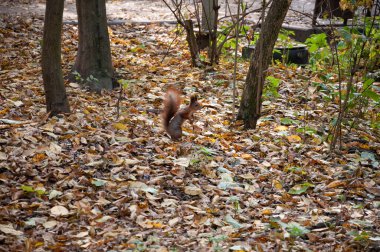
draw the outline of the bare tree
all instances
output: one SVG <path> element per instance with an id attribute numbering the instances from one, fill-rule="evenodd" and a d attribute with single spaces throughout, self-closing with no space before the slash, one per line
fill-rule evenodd
<path id="1" fill-rule="evenodd" d="M 203 66 L 202 62 L 200 58 L 199 50 L 196 39 L 194 29 L 193 21 L 190 19 L 186 18 L 183 14 L 184 3 L 183 0 L 163 0 L 163 1 L 173 14 L 175 17 L 179 25 L 180 25 L 185 29 L 186 33 L 186 39 L 188 44 L 191 57 L 192 65 L 192 66 L 199 67 Z"/>
<path id="2" fill-rule="evenodd" d="M 220 7 L 218 0 L 211 0 L 193 1 L 194 7 L 194 15 L 199 27 L 199 31 L 195 32 L 194 29 L 193 21 L 187 17 L 184 13 L 190 10 L 189 9 L 184 0 L 163 0 L 163 1 L 174 15 L 179 25 L 183 27 L 186 32 L 186 36 L 193 66 L 202 67 L 204 62 L 201 61 L 199 53 L 201 49 L 208 47 L 208 57 L 210 65 L 217 64 L 223 48 L 223 45 L 230 39 L 234 39 L 236 35 L 229 36 L 236 28 L 238 23 L 242 21 L 248 14 L 258 11 L 256 10 L 246 11 L 253 6 L 253 2 L 249 5 L 245 4 L 245 7 L 239 6 L 243 11 L 239 18 L 234 14 L 232 14 L 231 9 L 228 7 L 229 11 L 229 16 L 218 18 L 218 14 Z M 219 38 L 220 30 L 218 33 L 218 23 L 220 19 L 231 18 L 232 24 L 225 28 L 223 32 L 223 38 Z M 202 21 L 201 23 L 200 12 L 202 12 Z M 228 1 L 225 3 L 229 6 Z"/>

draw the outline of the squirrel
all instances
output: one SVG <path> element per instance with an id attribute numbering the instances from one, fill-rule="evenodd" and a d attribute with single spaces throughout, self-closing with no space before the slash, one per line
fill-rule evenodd
<path id="1" fill-rule="evenodd" d="M 198 101 L 198 97 L 196 95 L 192 95 L 190 99 L 190 104 L 183 108 L 179 108 L 181 104 L 180 92 L 176 89 L 171 87 L 167 91 L 165 96 L 164 105 L 162 116 L 163 124 L 165 130 L 170 136 L 174 140 L 179 140 L 182 136 L 182 125 L 187 118 L 192 124 L 194 118 L 193 117 L 194 112 L 200 110 L 202 106 Z"/>

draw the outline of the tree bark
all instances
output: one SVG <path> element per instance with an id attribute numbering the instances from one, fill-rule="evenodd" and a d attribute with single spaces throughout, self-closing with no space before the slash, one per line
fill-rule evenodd
<path id="1" fill-rule="evenodd" d="M 62 22 L 64 6 L 64 0 L 47 0 L 46 5 L 44 27 L 43 36 L 42 57 L 41 61 L 42 67 L 43 82 L 44 86 L 47 112 L 52 116 L 62 113 L 69 113 L 70 111 L 69 104 L 65 89 L 61 65 L 61 40 Z"/>
<path id="2" fill-rule="evenodd" d="M 202 9 L 202 16 L 201 23 L 202 31 L 205 32 L 209 32 L 213 29 L 214 25 L 215 17 L 214 5 L 216 4 L 217 5 L 218 0 L 203 0 L 201 1 Z"/>
<path id="3" fill-rule="evenodd" d="M 265 74 L 268 68 L 272 58 L 272 52 L 284 19 L 292 0 L 277 0 L 272 2 L 268 14 L 263 23 L 261 29 L 260 36 L 256 45 L 253 56 L 250 61 L 250 64 L 241 100 L 237 119 L 242 119 L 244 122 L 245 129 L 251 128 L 256 129 L 257 121 L 261 115 L 261 100 L 265 77 Z"/>
<path id="4" fill-rule="evenodd" d="M 211 29 L 209 30 L 210 42 L 211 47 L 209 52 L 210 64 L 213 65 L 214 63 L 218 63 L 217 50 L 217 33 L 218 15 L 218 11 L 220 7 L 217 0 L 213 0 L 213 11 L 214 13 L 212 17 L 213 19 L 212 25 L 213 25 Z"/>
<path id="5" fill-rule="evenodd" d="M 190 53 L 192 62 L 192 66 L 197 67 L 202 67 L 203 65 L 201 61 L 200 60 L 199 51 L 195 35 L 193 27 L 193 23 L 192 20 L 185 20 L 184 23 L 184 27 L 186 31 L 187 36 L 186 37 L 187 43 L 188 41 L 189 49 Z"/>
<path id="6" fill-rule="evenodd" d="M 112 65 L 111 53 L 106 14 L 105 0 L 77 0 L 76 2 L 78 17 L 79 41 L 78 51 L 76 61 L 74 66 L 74 70 L 77 71 L 92 91 L 98 91 L 105 89 L 109 90 L 113 88 L 112 81 L 114 71 Z M 91 76 L 95 78 L 94 80 Z"/>

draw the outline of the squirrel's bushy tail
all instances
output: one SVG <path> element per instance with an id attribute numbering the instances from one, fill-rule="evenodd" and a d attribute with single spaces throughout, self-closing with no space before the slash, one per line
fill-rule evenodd
<path id="1" fill-rule="evenodd" d="M 163 125 L 166 131 L 167 130 L 169 125 L 170 120 L 171 120 L 178 110 L 181 104 L 180 95 L 179 91 L 173 88 L 169 88 L 166 93 L 164 102 L 164 106 L 162 114 L 163 124 Z"/>

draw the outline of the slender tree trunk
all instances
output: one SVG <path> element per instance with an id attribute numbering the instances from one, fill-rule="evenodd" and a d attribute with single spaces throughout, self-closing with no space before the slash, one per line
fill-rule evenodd
<path id="1" fill-rule="evenodd" d="M 43 37 L 42 56 L 42 71 L 46 102 L 47 112 L 52 116 L 62 113 L 69 113 L 70 111 L 68 100 L 65 89 L 61 65 L 61 37 L 62 23 L 64 4 L 64 0 L 47 0 L 46 6 Z"/>
<path id="2" fill-rule="evenodd" d="M 192 20 L 185 20 L 184 23 L 184 27 L 186 31 L 187 36 L 186 37 L 187 43 L 188 41 L 189 49 L 190 53 L 192 62 L 192 66 L 197 67 L 202 67 L 203 65 L 201 61 L 200 60 L 198 45 L 197 44 L 193 26 L 193 24 Z"/>
<path id="3" fill-rule="evenodd" d="M 79 30 L 79 44 L 77 56 L 74 68 L 86 82 L 90 89 L 95 91 L 99 91 L 102 89 L 112 89 L 112 80 L 114 71 L 113 71 L 110 46 L 107 23 L 106 13 L 105 0 L 77 0 L 76 3 L 77 7 Z M 97 79 L 95 81 L 91 76 Z"/>
<path id="4" fill-rule="evenodd" d="M 258 41 L 252 58 L 251 59 L 245 85 L 240 104 L 240 106 L 237 118 L 244 121 L 245 128 L 256 128 L 257 121 L 261 115 L 261 101 L 264 82 L 265 78 L 265 74 L 268 68 L 272 58 L 272 52 L 284 19 L 292 0 L 274 0 L 271 5 L 267 15 L 261 27 L 260 37 Z"/>
<path id="5" fill-rule="evenodd" d="M 213 0 L 213 9 L 214 13 L 212 17 L 214 18 L 212 23 L 213 25 L 209 32 L 210 34 L 210 44 L 211 46 L 209 54 L 210 62 L 212 66 L 214 63 L 218 63 L 217 50 L 217 32 L 218 16 L 218 12 L 220 7 L 217 0 Z"/>

